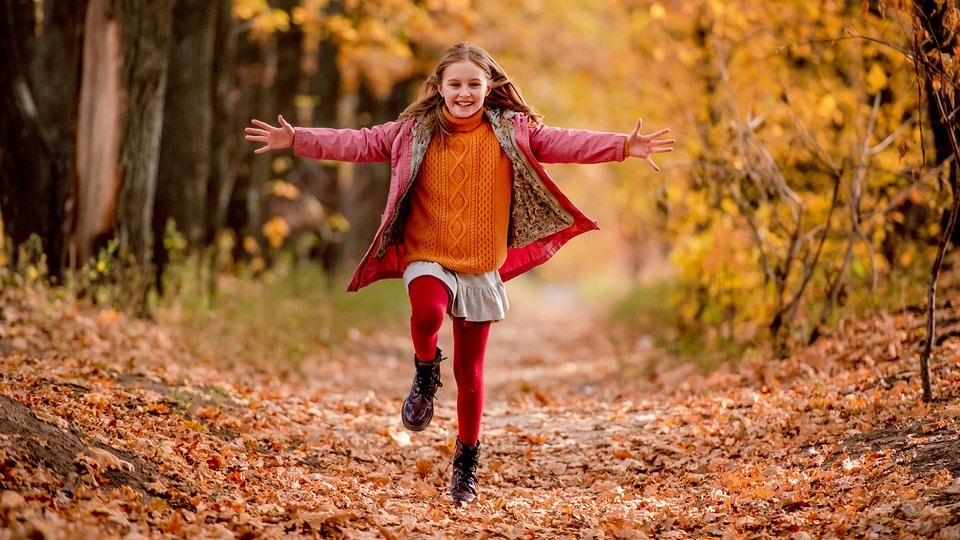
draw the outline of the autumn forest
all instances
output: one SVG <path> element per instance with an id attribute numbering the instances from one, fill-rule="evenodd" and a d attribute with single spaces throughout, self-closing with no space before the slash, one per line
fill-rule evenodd
<path id="1" fill-rule="evenodd" d="M 960 9 L 956 1 L 538 0 L 4 0 L 0 59 L 0 538 L 960 538 L 960 262 L 955 251 L 960 233 Z M 299 158 L 290 149 L 258 154 L 243 135 L 253 118 L 276 124 L 279 114 L 298 127 L 367 128 L 398 119 L 451 43 L 480 44 L 496 58 L 548 126 L 629 134 L 640 117 L 646 133 L 669 127 L 675 150 L 655 156 L 659 173 L 641 159 L 595 165 L 546 164 L 551 177 L 601 228 L 573 240 L 545 265 L 510 282 L 511 314 L 490 330 L 478 500 L 461 507 L 448 501 L 458 389 L 446 363 L 433 426 L 419 433 L 403 429 L 398 413 L 411 380 L 410 306 L 399 280 L 387 280 L 353 294 L 344 291 L 383 214 L 391 173 L 389 163 L 349 163 Z M 445 326 L 438 346 L 448 348 L 454 337 Z"/>

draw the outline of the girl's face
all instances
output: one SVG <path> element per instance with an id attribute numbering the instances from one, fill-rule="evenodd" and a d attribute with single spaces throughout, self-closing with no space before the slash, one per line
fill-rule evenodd
<path id="1" fill-rule="evenodd" d="M 484 100 L 491 90 L 488 80 L 480 67 L 468 60 L 463 60 L 448 65 L 443 72 L 439 92 L 443 98 L 447 108 L 455 117 L 464 118 L 471 116 L 483 107 Z"/>

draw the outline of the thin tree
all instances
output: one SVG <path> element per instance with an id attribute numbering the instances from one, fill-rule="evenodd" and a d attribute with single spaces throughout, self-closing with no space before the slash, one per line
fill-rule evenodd
<path id="1" fill-rule="evenodd" d="M 960 146 L 958 142 L 958 91 L 960 87 L 960 68 L 956 65 L 960 44 L 957 33 L 960 22 L 960 10 L 955 3 L 924 0 L 916 3 L 914 7 L 914 27 L 913 54 L 918 80 L 926 91 L 936 143 L 938 165 L 947 166 L 953 197 L 953 202 L 946 225 L 942 229 L 928 283 L 926 332 L 920 359 L 922 399 L 926 403 L 934 400 L 930 371 L 930 360 L 935 339 L 936 323 L 936 298 L 937 286 L 947 246 L 951 239 L 960 211 L 960 179 L 958 175 L 958 160 L 960 156 Z"/>

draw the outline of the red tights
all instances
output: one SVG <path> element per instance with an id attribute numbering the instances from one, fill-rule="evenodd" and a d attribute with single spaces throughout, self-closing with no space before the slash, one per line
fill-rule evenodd
<path id="1" fill-rule="evenodd" d="M 458 390 L 457 399 L 458 437 L 462 443 L 472 445 L 478 443 L 484 400 L 484 387 L 483 372 L 485 352 L 491 322 L 469 322 L 462 318 L 453 318 L 453 333 L 454 343 L 453 368 Z M 448 309 L 450 298 L 447 288 L 440 280 L 430 276 L 423 276 L 413 279 L 408 287 L 411 306 L 411 335 L 417 360 L 431 361 L 435 356 L 439 332 Z"/>

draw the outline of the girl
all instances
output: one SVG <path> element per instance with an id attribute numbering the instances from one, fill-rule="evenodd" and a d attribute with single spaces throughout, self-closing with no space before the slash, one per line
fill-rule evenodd
<path id="1" fill-rule="evenodd" d="M 246 140 L 264 143 L 255 153 L 292 147 L 297 156 L 355 162 L 391 162 L 392 172 L 387 204 L 378 232 L 347 288 L 352 292 L 379 279 L 403 277 L 411 305 L 410 328 L 414 353 L 415 376 L 400 415 L 407 430 L 425 430 L 433 416 L 433 400 L 440 383 L 440 363 L 445 359 L 437 345 L 439 331 L 448 313 L 453 323 L 453 369 L 457 387 L 458 429 L 450 495 L 457 504 L 476 498 L 480 426 L 484 399 L 483 366 L 490 323 L 503 319 L 509 303 L 502 283 L 546 261 L 570 238 L 598 227 L 563 195 L 540 163 L 595 163 L 624 160 L 628 156 L 644 159 L 658 172 L 652 154 L 672 151 L 673 139 L 662 139 L 668 129 L 641 136 L 642 119 L 629 135 L 547 127 L 497 62 L 483 48 L 460 42 L 444 52 L 433 75 L 423 84 L 418 98 L 395 121 L 365 129 L 295 128 L 279 115 L 277 127 L 255 119 L 246 130 Z"/>

